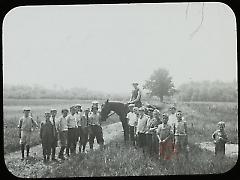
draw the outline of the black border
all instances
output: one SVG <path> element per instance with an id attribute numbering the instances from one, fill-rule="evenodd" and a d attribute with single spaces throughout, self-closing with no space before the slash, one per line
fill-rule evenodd
<path id="1" fill-rule="evenodd" d="M 109 0 L 108 1 L 98 0 L 83 1 L 83 0 L 79 1 L 73 0 L 40 0 L 36 1 L 30 0 L 8 1 L 6 0 L 0 3 L 1 20 L 2 24 L 1 33 L 3 35 L 2 31 L 4 18 L 7 13 L 12 9 L 20 6 L 53 5 L 76 5 L 97 4 L 119 4 L 140 3 L 176 3 L 187 2 L 189 1 L 145 1 L 141 0 L 129 1 L 123 1 L 117 0 L 113 1 Z M 215 178 L 213 177 L 219 178 L 221 177 L 225 178 L 228 176 L 233 176 L 237 175 L 238 168 L 239 164 L 239 160 L 237 160 L 237 162 L 235 166 L 230 170 L 222 174 L 190 175 L 181 175 L 179 176 L 185 179 L 186 178 L 191 178 L 199 176 L 201 178 Z M 3 175 L 8 178 L 18 178 L 14 176 L 7 170 L 7 168 L 5 164 L 3 148 L 4 148 L 3 139 L 3 120 L 0 123 L 2 130 L 1 143 L 2 141 L 1 156 L 2 154 L 1 163 L 2 163 L 1 176 Z M 230 1 L 232 2 L 226 1 L 227 2 L 221 1 L 196 1 L 199 2 L 221 2 L 227 5 L 231 8 L 235 15 L 236 19 L 237 30 L 238 30 L 239 20 L 239 11 L 237 11 L 237 1 Z M 1 47 L 2 61 L 3 59 L 3 48 L 2 35 L 1 37 Z M 167 178 L 171 177 L 180 178 L 175 175 L 171 176 L 161 176 L 161 178 Z M 147 176 L 143 178 L 145 178 L 149 177 L 153 178 L 157 178 L 160 176 Z M 125 178 L 123 177 L 108 177 L 109 178 Z M 3 79 L 3 66 L 2 67 L 2 81 Z M 2 109 L 2 118 L 3 119 L 3 106 Z M 239 52 L 238 49 L 239 46 L 237 46 L 237 52 Z M 237 33 L 237 39 L 238 37 L 238 31 Z M 189 2 L 194 2 L 195 1 L 191 1 Z M 137 176 L 137 177 L 141 177 L 142 176 Z M 103 178 L 107 178 L 107 177 L 103 177 Z M 131 178 L 135 178 L 135 177 L 131 177 Z M 238 62 L 237 65 L 238 67 Z M 237 73 L 238 75 L 238 70 Z M 3 64 L 3 60 L 2 63 Z"/>

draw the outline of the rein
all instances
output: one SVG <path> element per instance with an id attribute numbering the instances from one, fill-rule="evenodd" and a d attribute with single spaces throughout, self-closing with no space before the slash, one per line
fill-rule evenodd
<path id="1" fill-rule="evenodd" d="M 108 117 L 106 118 L 108 118 L 114 114 L 116 113 L 114 111 L 112 114 L 108 115 Z"/>

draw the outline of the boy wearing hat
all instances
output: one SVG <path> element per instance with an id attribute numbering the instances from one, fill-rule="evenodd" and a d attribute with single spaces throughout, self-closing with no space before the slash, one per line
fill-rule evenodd
<path id="1" fill-rule="evenodd" d="M 137 115 L 134 113 L 133 108 L 136 106 L 133 104 L 129 104 L 129 107 L 128 105 L 130 112 L 129 111 L 126 117 L 128 119 L 129 131 L 130 140 L 132 141 L 134 147 L 135 145 L 135 136 L 134 138 L 135 132 L 135 128 L 137 121 Z"/>
<path id="2" fill-rule="evenodd" d="M 53 142 L 51 148 L 51 152 L 52 160 L 55 161 L 56 161 L 55 156 L 56 149 L 58 140 L 58 137 L 56 128 L 56 124 L 55 119 L 56 119 L 57 111 L 56 109 L 51 109 L 50 112 L 50 116 L 51 114 L 50 120 L 53 126 Z"/>
<path id="3" fill-rule="evenodd" d="M 133 104 L 137 107 L 140 108 L 142 106 L 141 97 L 141 92 L 139 88 L 138 87 L 138 83 L 135 82 L 133 83 L 132 84 L 134 88 L 134 91 L 133 89 L 132 94 L 130 99 L 128 103 L 129 104 Z"/>
<path id="4" fill-rule="evenodd" d="M 69 111 L 67 110 L 69 109 L 62 109 L 62 115 L 58 118 L 57 125 L 58 135 L 59 133 L 60 147 L 61 145 L 60 151 L 58 157 L 63 160 L 65 159 L 63 154 L 65 149 L 67 145 L 67 140 L 68 130 L 67 121 L 66 117 L 67 117 Z"/>
<path id="5" fill-rule="evenodd" d="M 33 120 L 33 119 L 30 115 L 30 113 L 31 109 L 27 107 L 23 109 L 24 116 L 20 118 L 18 127 L 19 129 L 19 134 L 21 149 L 22 156 L 22 160 L 24 160 L 24 150 L 26 145 L 27 157 L 29 157 L 30 145 L 30 140 L 31 136 L 32 128 L 33 127 L 37 128 L 38 126 L 37 122 Z"/>
<path id="6" fill-rule="evenodd" d="M 70 114 L 66 117 L 67 121 L 68 130 L 67 143 L 67 148 L 66 150 L 67 156 L 70 156 L 69 152 L 70 150 L 71 155 L 74 154 L 76 154 L 76 145 L 77 133 L 76 135 L 77 129 L 77 123 L 76 119 L 75 114 L 76 111 L 75 106 L 71 106 L 73 107 L 70 107 Z"/>
<path id="7" fill-rule="evenodd" d="M 228 140 L 227 135 L 225 132 L 225 123 L 223 121 L 219 121 L 221 122 L 217 122 L 219 123 L 217 124 L 219 129 L 215 131 L 212 135 L 213 141 L 214 139 L 215 149 L 215 156 L 222 157 L 224 157 L 225 153 L 225 145 Z"/>
<path id="8" fill-rule="evenodd" d="M 91 133 L 89 135 L 89 141 L 90 149 L 93 150 L 93 145 L 95 137 L 96 137 L 97 141 L 97 142 L 100 146 L 101 151 L 103 148 L 104 142 L 102 129 L 101 124 L 101 120 L 100 113 L 98 111 L 98 107 L 95 105 L 93 105 L 92 108 L 92 112 L 89 117 L 89 123 L 91 131 Z"/>
<path id="9" fill-rule="evenodd" d="M 46 121 L 41 123 L 40 136 L 41 141 L 43 150 L 44 163 L 50 160 L 51 149 L 54 139 L 54 128 L 50 120 L 50 118 L 51 114 L 49 112 L 45 112 L 45 119 Z"/>
<path id="10" fill-rule="evenodd" d="M 139 116 L 137 125 L 136 132 L 138 139 L 138 143 L 139 147 L 143 148 L 143 152 L 145 152 L 146 140 L 146 135 L 145 135 L 147 123 L 148 118 L 147 115 L 144 114 L 145 107 L 144 109 L 144 107 L 140 107 L 139 110 Z"/>

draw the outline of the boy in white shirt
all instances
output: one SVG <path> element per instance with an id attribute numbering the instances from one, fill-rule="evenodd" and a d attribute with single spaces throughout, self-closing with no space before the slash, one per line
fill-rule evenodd
<path id="1" fill-rule="evenodd" d="M 129 107 L 130 112 L 128 113 L 126 118 L 128 119 L 129 130 L 130 142 L 131 140 L 134 146 L 135 144 L 135 140 L 134 136 L 135 132 L 133 131 L 135 131 L 135 127 L 137 120 L 137 116 L 133 111 L 134 106 L 136 105 L 132 104 L 131 104 L 127 107 Z"/>
<path id="2" fill-rule="evenodd" d="M 75 106 L 71 106 L 73 107 L 70 107 L 70 114 L 66 117 L 67 121 L 68 130 L 67 147 L 66 152 L 68 156 L 70 156 L 69 151 L 70 149 L 71 154 L 76 154 L 76 137 L 77 127 L 77 123 L 76 119 L 75 114 L 76 111 Z"/>
<path id="3" fill-rule="evenodd" d="M 177 122 L 176 112 L 176 108 L 177 107 L 173 106 L 169 108 L 170 114 L 168 120 L 169 118 L 168 123 L 169 125 L 173 126 L 173 124 Z"/>
<path id="4" fill-rule="evenodd" d="M 138 146 L 142 148 L 143 148 L 143 152 L 145 151 L 146 141 L 146 135 L 145 135 L 147 124 L 148 116 L 143 112 L 145 112 L 145 108 L 144 107 L 140 107 L 139 110 L 139 115 L 137 127 L 136 133 L 138 138 Z"/>

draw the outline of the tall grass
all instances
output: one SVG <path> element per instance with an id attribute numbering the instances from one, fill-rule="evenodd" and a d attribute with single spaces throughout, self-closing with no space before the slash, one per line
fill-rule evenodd
<path id="1" fill-rule="evenodd" d="M 84 155 L 83 154 L 77 155 L 72 161 L 67 161 L 63 164 L 47 174 L 46 177 L 88 177 L 111 176 L 140 176 L 163 175 L 197 174 L 217 174 L 226 172 L 232 168 L 235 164 L 235 160 L 230 158 L 225 158 L 222 162 L 214 158 L 213 154 L 203 150 L 194 145 L 190 145 L 191 151 L 189 155 L 189 160 L 184 160 L 178 161 L 174 158 L 170 160 L 166 161 L 161 161 L 155 157 L 151 157 L 148 155 L 144 155 L 141 149 L 136 149 L 132 146 L 125 146 L 122 141 L 122 139 L 117 139 L 110 143 L 104 151 L 97 150 Z"/>

